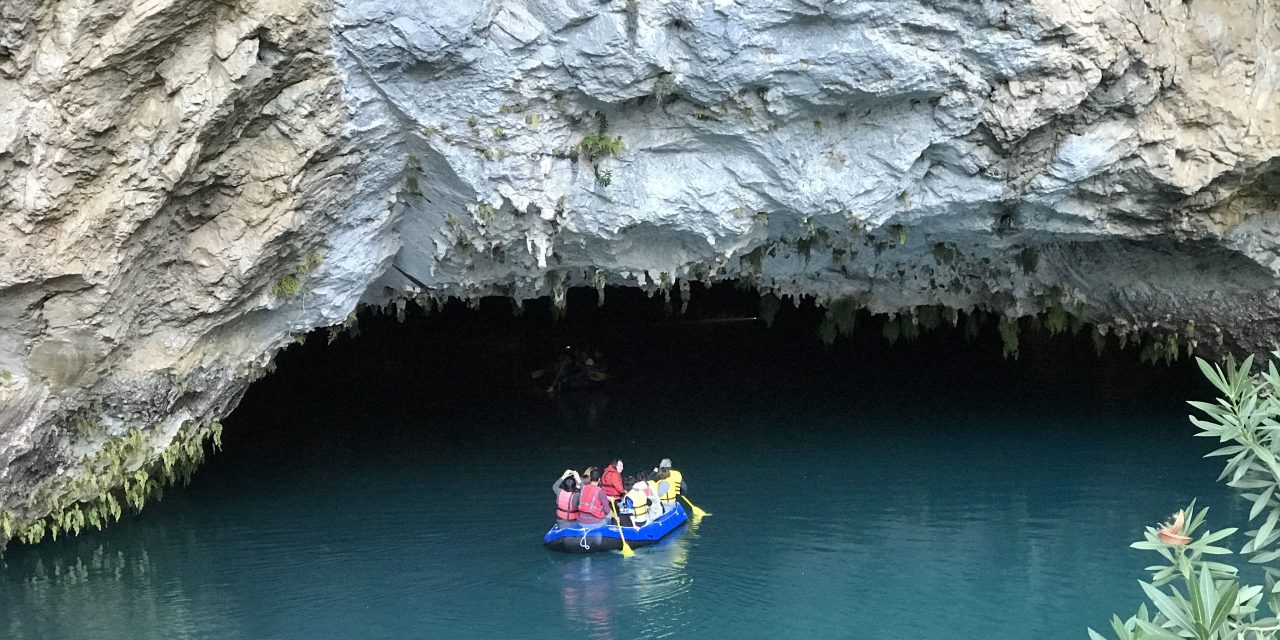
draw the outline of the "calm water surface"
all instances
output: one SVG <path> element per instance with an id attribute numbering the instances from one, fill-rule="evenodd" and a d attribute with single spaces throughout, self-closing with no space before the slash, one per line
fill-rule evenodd
<path id="1" fill-rule="evenodd" d="M 974 639 L 1084 638 L 1084 628 L 1136 610 L 1147 557 L 1126 547 L 1143 529 L 1194 496 L 1213 506 L 1211 525 L 1241 520 L 1245 509 L 1215 480 L 1217 464 L 1199 458 L 1209 447 L 1190 436 L 1180 401 L 1200 389 L 1187 375 L 1074 357 L 1080 344 L 1050 347 L 1010 364 L 990 356 L 991 344 L 968 346 L 949 338 L 889 351 L 859 343 L 831 353 L 781 340 L 762 348 L 753 330 L 658 336 L 640 358 L 615 357 L 621 381 L 607 393 L 552 403 L 509 382 L 524 378 L 529 367 L 511 365 L 505 378 L 481 367 L 460 373 L 444 364 L 463 356 L 464 345 L 371 336 L 285 358 L 279 373 L 256 386 L 227 426 L 226 447 L 189 485 L 109 531 L 8 552 L 0 569 L 0 637 L 12 639 L 623 638 L 765 638 Z M 669 455 L 684 470 L 694 502 L 714 514 L 626 561 L 618 555 L 570 556 L 544 551 L 539 541 L 551 518 L 550 484 L 563 468 L 602 462 L 615 450 L 635 469 Z"/>

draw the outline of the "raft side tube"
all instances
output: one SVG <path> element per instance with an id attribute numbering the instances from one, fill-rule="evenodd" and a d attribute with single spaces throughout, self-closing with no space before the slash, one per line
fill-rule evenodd
<path id="1" fill-rule="evenodd" d="M 647 546 L 658 542 L 685 523 L 688 517 L 683 507 L 677 502 L 672 509 L 638 529 L 611 524 L 605 525 L 563 527 L 558 524 L 552 526 L 544 537 L 544 546 L 552 550 L 573 553 L 589 553 L 621 550 L 623 537 L 632 548 Z"/>

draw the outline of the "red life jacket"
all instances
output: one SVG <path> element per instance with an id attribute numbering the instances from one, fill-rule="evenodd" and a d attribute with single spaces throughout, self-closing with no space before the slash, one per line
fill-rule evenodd
<path id="1" fill-rule="evenodd" d="M 625 494 L 621 476 L 616 467 L 611 465 L 604 470 L 599 484 L 610 499 L 616 499 Z"/>
<path id="2" fill-rule="evenodd" d="M 603 490 L 598 485 L 592 484 L 588 484 L 582 487 L 579 505 L 579 512 L 588 514 L 596 518 L 603 519 L 609 512 L 607 505 L 608 503 Z"/>
<path id="3" fill-rule="evenodd" d="M 557 497 L 556 510 L 556 516 L 558 520 L 572 521 L 577 520 L 579 516 L 579 507 L 573 500 L 575 492 L 565 490 L 561 489 Z"/>

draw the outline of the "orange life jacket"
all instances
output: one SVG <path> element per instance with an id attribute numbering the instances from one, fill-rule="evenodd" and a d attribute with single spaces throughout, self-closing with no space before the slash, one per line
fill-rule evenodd
<path id="1" fill-rule="evenodd" d="M 557 497 L 556 510 L 556 516 L 558 520 L 572 521 L 577 520 L 579 516 L 579 507 L 573 500 L 575 492 L 565 490 L 561 489 Z"/>
<path id="2" fill-rule="evenodd" d="M 586 484 L 582 489 L 579 504 L 579 511 L 597 518 L 602 519 L 609 513 L 608 500 L 600 486 L 593 484 Z"/>

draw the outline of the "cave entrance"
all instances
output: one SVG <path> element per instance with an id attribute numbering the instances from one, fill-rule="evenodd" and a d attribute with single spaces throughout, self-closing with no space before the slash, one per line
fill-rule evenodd
<path id="1" fill-rule="evenodd" d="M 908 620 L 918 638 L 1068 637 L 1134 607 L 1146 559 L 1126 547 L 1146 525 L 1199 495 L 1225 520 L 1238 509 L 1186 422 L 1184 400 L 1212 396 L 1192 364 L 1150 365 L 1112 344 L 1098 356 L 1087 333 L 1023 331 L 1017 359 L 1006 358 L 993 318 L 940 326 L 910 339 L 885 328 L 886 319 L 860 314 L 851 334 L 824 345 L 824 312 L 811 303 L 769 300 L 730 284 L 669 300 L 633 289 L 608 289 L 601 307 L 595 290 L 571 290 L 562 315 L 545 299 L 521 307 L 499 298 L 360 313 L 357 335 L 315 332 L 277 357 L 277 370 L 253 385 L 224 428 L 225 450 L 161 503 L 107 531 L 13 552 L 7 560 L 40 579 L 4 586 L 0 597 L 55 638 L 87 621 L 61 620 L 49 607 L 97 588 L 111 595 L 113 614 L 93 623 L 135 632 L 140 625 L 221 637 L 414 637 L 451 631 L 464 637 L 823 636 L 845 628 L 865 637 L 896 637 Z M 688 479 L 690 497 L 714 514 L 625 563 L 616 555 L 579 557 L 547 552 L 539 544 L 552 517 L 550 486 L 561 470 L 603 464 L 617 454 L 625 461 L 624 475 L 670 456 Z M 599 358 L 610 379 L 586 389 L 547 394 L 547 373 L 566 345 Z"/>
<path id="2" fill-rule="evenodd" d="M 226 424 L 232 447 L 240 440 L 253 452 L 282 447 L 291 459 L 293 446 L 316 438 L 295 436 L 353 429 L 370 406 L 405 419 L 360 427 L 447 432 L 457 426 L 477 435 L 456 417 L 516 413 L 523 421 L 499 432 L 500 438 L 596 441 L 602 450 L 636 444 L 661 450 L 701 434 L 700 424 L 714 424 L 707 437 L 737 437 L 771 425 L 713 418 L 739 416 L 747 407 L 780 419 L 794 405 L 811 406 L 847 416 L 894 414 L 931 423 L 946 432 L 948 417 L 1014 412 L 1035 416 L 1022 429 L 1048 428 L 1058 418 L 1078 417 L 1082 429 L 1093 412 L 1162 413 L 1176 418 L 1169 432 L 1183 433 L 1185 400 L 1212 394 L 1190 361 L 1151 365 L 1140 361 L 1137 347 L 1118 348 L 1113 338 L 1099 353 L 1088 329 L 1054 335 L 1024 318 L 1016 357 L 1009 357 L 992 314 L 960 315 L 951 322 L 942 317 L 912 336 L 890 326 L 894 319 L 857 311 L 851 333 L 823 337 L 829 312 L 807 300 L 769 299 L 735 284 L 721 284 L 669 299 L 632 288 L 609 288 L 602 297 L 591 289 L 571 289 L 563 312 L 545 298 L 516 306 L 510 299 L 493 297 L 468 304 L 460 301 L 362 310 L 353 332 L 321 328 L 278 356 L 278 371 L 255 384 Z M 566 383 L 559 393 L 549 393 L 558 360 L 565 351 L 598 359 L 609 380 L 579 390 Z M 643 428 L 626 422 L 642 407 L 644 415 L 665 417 Z M 332 421 L 334 398 L 350 413 L 345 425 Z"/>

